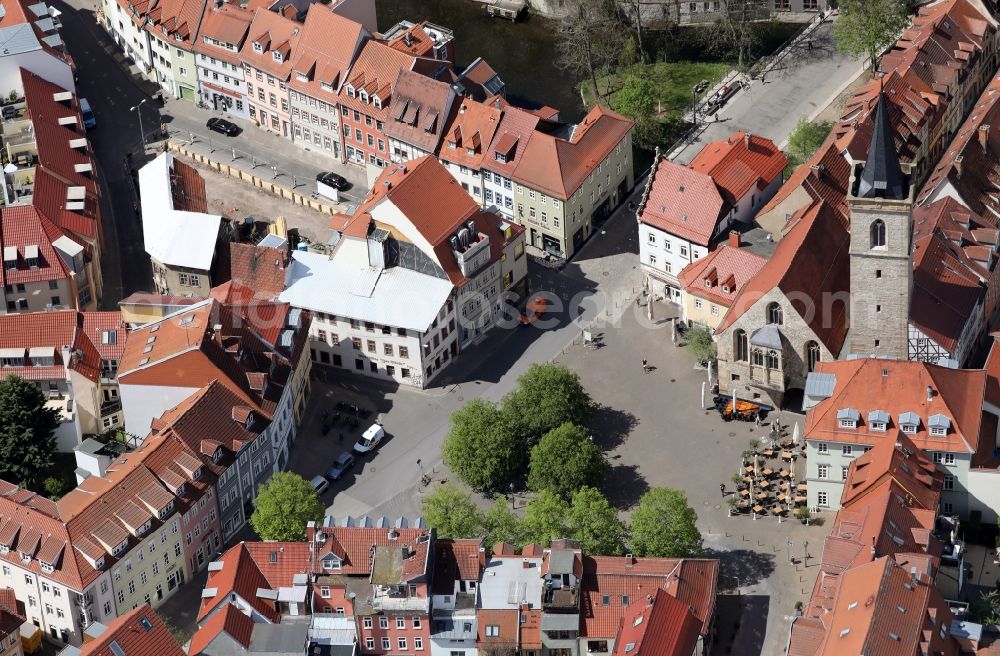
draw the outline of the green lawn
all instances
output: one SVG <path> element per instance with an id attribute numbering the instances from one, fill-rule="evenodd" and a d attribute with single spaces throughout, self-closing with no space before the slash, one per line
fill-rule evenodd
<path id="1" fill-rule="evenodd" d="M 631 73 L 651 80 L 657 89 L 658 117 L 662 120 L 678 120 L 691 105 L 693 87 L 704 79 L 710 82 L 709 88 L 731 70 L 732 66 L 726 63 L 684 62 L 659 62 L 635 67 Z M 624 71 L 616 73 L 598 78 L 598 83 L 606 94 L 610 92 L 610 105 L 614 107 L 614 95 L 627 75 Z M 588 81 L 581 82 L 584 100 L 589 107 L 594 102 L 592 89 Z"/>

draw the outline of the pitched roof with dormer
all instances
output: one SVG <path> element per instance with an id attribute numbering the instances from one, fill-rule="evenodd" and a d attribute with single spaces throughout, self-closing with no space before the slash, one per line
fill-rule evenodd
<path id="1" fill-rule="evenodd" d="M 768 262 L 765 258 L 746 249 L 735 247 L 725 244 L 685 267 L 678 275 L 679 283 L 686 293 L 703 298 L 728 307 L 746 284 Z"/>
<path id="2" fill-rule="evenodd" d="M 621 629 L 615 641 L 613 656 L 631 656 L 641 654 L 645 656 L 687 656 L 694 653 L 700 636 L 701 623 L 694 613 L 693 609 L 662 589 L 658 589 L 641 603 L 634 604 L 634 609 L 626 613 L 622 621 Z"/>
<path id="3" fill-rule="evenodd" d="M 480 169 L 501 120 L 502 111 L 493 105 L 474 101 L 468 98 L 462 98 L 447 120 L 444 132 L 444 136 L 437 154 L 444 161 L 476 170 Z"/>
<path id="4" fill-rule="evenodd" d="M 247 36 L 240 50 L 240 59 L 245 64 L 287 82 L 291 73 L 293 60 L 298 54 L 297 47 L 303 28 L 302 24 L 280 13 L 268 10 L 257 10 L 249 27 Z"/>
<path id="5" fill-rule="evenodd" d="M 80 648 L 80 656 L 116 656 L 123 653 L 129 656 L 185 656 L 184 651 L 155 611 L 146 603 L 109 622 L 105 631 L 94 639 L 83 643 Z"/>
<path id="6" fill-rule="evenodd" d="M 687 166 L 693 170 L 710 176 L 718 187 L 727 203 L 734 204 L 754 188 L 761 192 L 780 177 L 788 162 L 787 158 L 770 139 L 740 131 L 724 139 L 707 144 Z"/>
<path id="7" fill-rule="evenodd" d="M 384 132 L 388 136 L 415 147 L 426 153 L 435 153 L 438 149 L 456 94 L 451 85 L 413 71 L 400 70 L 395 86 L 395 94 L 392 108 L 384 125 Z"/>
<path id="8" fill-rule="evenodd" d="M 310 96 L 335 105 L 338 101 L 338 92 L 363 44 L 371 36 L 363 26 L 332 11 L 329 6 L 322 3 L 312 3 L 309 7 L 298 43 L 289 80 L 289 87 Z"/>

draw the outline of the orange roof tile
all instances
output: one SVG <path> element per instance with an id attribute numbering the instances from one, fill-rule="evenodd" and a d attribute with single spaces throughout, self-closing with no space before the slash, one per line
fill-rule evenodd
<path id="1" fill-rule="evenodd" d="M 444 136 L 437 154 L 442 160 L 477 170 L 481 168 L 482 163 L 501 120 L 502 113 L 496 107 L 464 98 L 452 112 L 445 127 Z"/>
<path id="2" fill-rule="evenodd" d="M 708 175 L 663 158 L 657 165 L 647 184 L 649 190 L 645 197 L 645 201 L 639 209 L 639 221 L 698 244 L 708 246 L 716 236 L 720 221 L 728 211 L 729 207 L 712 178 Z"/>
<path id="3" fill-rule="evenodd" d="M 579 189 L 589 176 L 625 139 L 634 125 L 634 121 L 597 104 L 572 131 L 568 138 L 562 138 L 537 130 L 531 133 L 526 145 L 520 145 L 524 150 L 523 156 L 516 159 L 511 177 L 516 181 L 560 199 L 567 200 Z M 490 169 L 496 166 L 490 161 Z M 501 143 L 504 136 L 501 130 Z"/>
<path id="4" fill-rule="evenodd" d="M 678 276 L 681 286 L 687 293 L 704 298 L 728 307 L 747 282 L 760 271 L 768 260 L 745 249 L 722 245 L 707 256 L 693 262 L 680 271 Z"/>
<path id="5" fill-rule="evenodd" d="M 689 164 L 690 169 L 709 175 L 720 189 L 726 201 L 730 204 L 735 204 L 754 187 L 761 191 L 781 176 L 783 170 L 788 163 L 787 158 L 770 139 L 740 131 L 725 139 L 707 144 Z"/>
<path id="6" fill-rule="evenodd" d="M 247 36 L 240 50 L 240 58 L 243 63 L 287 82 L 292 68 L 292 61 L 297 54 L 297 46 L 302 30 L 302 24 L 271 10 L 261 10 L 256 12 L 248 30 Z M 262 48 L 260 52 L 256 50 L 255 43 Z M 275 60 L 274 53 L 278 54 L 280 60 Z"/>
<path id="7" fill-rule="evenodd" d="M 193 635 L 187 650 L 188 656 L 198 656 L 221 634 L 225 634 L 245 649 L 249 649 L 250 640 L 254 624 L 253 620 L 232 604 L 228 604 L 224 609 L 210 617 Z"/>
<path id="8" fill-rule="evenodd" d="M 318 98 L 330 103 L 338 103 L 338 92 L 352 64 L 366 40 L 371 36 L 363 26 L 330 10 L 329 6 L 319 3 L 310 4 L 292 64 L 292 74 L 289 80 L 289 87 L 313 97 Z"/>
<path id="9" fill-rule="evenodd" d="M 657 589 L 654 593 L 648 596 L 645 604 L 639 603 L 634 604 L 635 609 L 626 613 L 622 621 L 621 630 L 615 640 L 614 656 L 627 656 L 640 653 L 646 656 L 688 656 L 694 652 L 700 636 L 701 624 L 690 607 L 661 589 Z"/>
<path id="10" fill-rule="evenodd" d="M 93 640 L 83 643 L 80 648 L 80 656 L 115 656 L 115 652 L 123 652 L 129 656 L 185 656 L 184 652 L 173 636 L 154 610 L 146 603 L 109 622 L 106 630 Z M 117 644 L 117 649 L 112 649 L 112 644 Z"/>

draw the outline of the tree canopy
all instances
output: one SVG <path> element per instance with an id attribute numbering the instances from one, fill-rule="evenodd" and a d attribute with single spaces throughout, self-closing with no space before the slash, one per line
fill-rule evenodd
<path id="1" fill-rule="evenodd" d="M 549 490 L 564 500 L 570 500 L 576 491 L 585 486 L 597 486 L 607 472 L 607 464 L 602 451 L 590 438 L 583 428 L 567 422 L 545 434 L 531 451 L 528 487 L 535 491 Z"/>
<path id="2" fill-rule="evenodd" d="M 808 160 L 823 143 L 832 128 L 832 122 L 812 122 L 803 117 L 799 120 L 789 138 L 787 148 L 787 154 L 790 166 L 796 167 Z"/>
<path id="3" fill-rule="evenodd" d="M 428 524 L 436 529 L 439 537 L 448 538 L 474 537 L 480 535 L 483 527 L 482 518 L 477 507 L 469 494 L 461 490 L 449 482 L 439 486 L 434 492 L 423 499 L 422 506 L 422 513 Z"/>
<path id="4" fill-rule="evenodd" d="M 36 385 L 12 374 L 0 382 L 0 477 L 41 492 L 39 486 L 53 466 L 53 456 L 56 446 L 55 432 L 60 422 L 57 410 L 46 407 L 46 398 Z"/>
<path id="5" fill-rule="evenodd" d="M 623 551 L 626 530 L 624 524 L 618 517 L 617 511 L 599 491 L 592 487 L 582 487 L 574 495 L 568 510 L 566 521 L 570 536 L 579 542 L 584 553 L 606 555 L 620 555 Z"/>
<path id="6" fill-rule="evenodd" d="M 506 489 L 510 482 L 523 480 L 526 451 L 523 442 L 519 440 L 502 414 L 492 403 L 481 399 L 474 399 L 451 415 L 451 429 L 442 446 L 444 462 L 460 479 L 475 490 L 483 492 L 494 492 Z"/>
<path id="7" fill-rule="evenodd" d="M 652 81 L 647 78 L 629 74 L 612 100 L 613 109 L 624 115 L 637 120 L 651 116 L 656 106 L 656 88 Z"/>
<path id="8" fill-rule="evenodd" d="M 909 4 L 907 0 L 841 0 L 839 6 L 839 16 L 834 25 L 834 35 L 839 49 L 853 56 L 865 56 L 870 62 L 874 71 L 882 52 L 896 41 L 901 31 L 909 24 Z"/>
<path id="9" fill-rule="evenodd" d="M 483 513 L 481 521 L 485 533 L 484 545 L 488 552 L 492 552 L 493 547 L 501 542 L 519 546 L 524 543 L 521 521 L 508 506 L 506 499 L 498 498 L 492 507 Z"/>
<path id="10" fill-rule="evenodd" d="M 697 514 L 689 504 L 683 491 L 670 488 L 651 488 L 642 498 L 632 515 L 630 544 L 633 553 L 643 556 L 656 557 L 692 557 L 700 555 L 702 550 L 702 537 L 697 527 Z"/>
<path id="11" fill-rule="evenodd" d="M 325 507 L 310 482 L 295 473 L 285 471 L 274 474 L 270 480 L 261 487 L 254 502 L 255 508 L 250 520 L 255 531 L 262 540 L 291 541 L 301 541 L 305 539 L 306 524 L 310 521 L 321 521 L 324 515 Z"/>
<path id="12" fill-rule="evenodd" d="M 591 415 L 593 406 L 589 396 L 582 386 L 576 373 L 562 365 L 548 363 L 532 365 L 518 380 L 518 386 L 503 399 L 503 413 L 519 435 L 533 443 L 546 433 L 567 422 L 582 424 Z"/>
<path id="13" fill-rule="evenodd" d="M 703 366 L 715 359 L 717 353 L 715 344 L 711 331 L 706 328 L 695 326 L 686 330 L 684 334 L 684 344 L 689 353 Z"/>

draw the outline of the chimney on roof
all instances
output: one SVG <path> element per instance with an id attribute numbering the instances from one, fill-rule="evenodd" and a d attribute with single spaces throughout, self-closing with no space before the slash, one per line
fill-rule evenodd
<path id="1" fill-rule="evenodd" d="M 963 157 L 964 156 L 960 155 L 955 158 L 954 162 L 954 166 L 956 174 L 957 179 L 961 179 L 962 173 L 962 167 Z"/>
<path id="2" fill-rule="evenodd" d="M 934 391 L 932 387 L 928 385 L 926 389 L 927 393 L 927 402 L 929 403 L 933 401 L 934 395 Z"/>
<path id="3" fill-rule="evenodd" d="M 979 142 L 984 151 L 988 146 L 990 128 L 990 124 L 983 124 L 978 129 L 978 134 Z"/>
<path id="4" fill-rule="evenodd" d="M 729 238 L 728 242 L 730 246 L 735 248 L 739 248 L 741 244 L 741 233 L 736 230 L 730 230 L 729 234 Z"/>
<path id="5" fill-rule="evenodd" d="M 635 564 L 635 560 L 633 554 L 630 553 L 625 555 L 625 566 L 630 568 Z"/>
<path id="6" fill-rule="evenodd" d="M 822 175 L 825 170 L 825 165 L 821 162 L 810 166 L 810 170 L 818 175 Z"/>
<path id="7" fill-rule="evenodd" d="M 744 140 L 745 146 L 748 150 L 750 147 L 751 141 L 753 136 L 751 132 L 747 131 L 745 133 Z"/>

